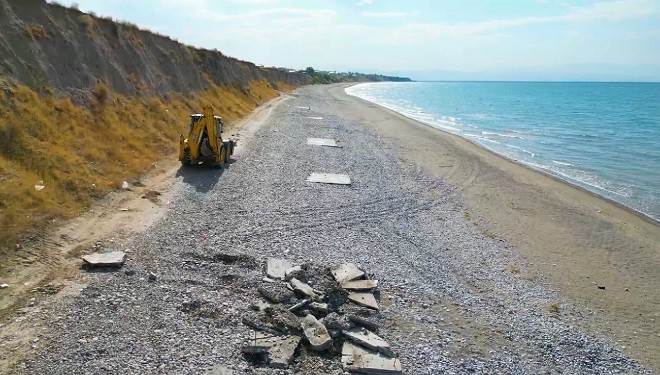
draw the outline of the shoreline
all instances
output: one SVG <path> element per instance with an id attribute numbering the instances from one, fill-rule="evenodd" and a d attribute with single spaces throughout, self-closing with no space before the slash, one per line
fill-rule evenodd
<path id="1" fill-rule="evenodd" d="M 533 171 L 554 179 L 559 182 L 567 184 L 591 195 L 596 198 L 599 198 L 607 202 L 631 213 L 647 221 L 652 224 L 660 225 L 660 219 L 656 219 L 648 214 L 608 197 L 570 180 L 564 179 L 559 176 L 541 168 L 536 168 L 533 166 L 494 151 L 471 139 L 451 132 L 441 128 L 414 118 L 396 110 L 391 108 L 346 92 L 344 91 L 345 94 L 370 104 L 377 105 L 385 110 L 390 111 L 420 124 L 440 131 L 449 135 L 458 137 L 490 153 L 495 156 Z M 427 81 L 430 82 L 479 82 L 477 81 Z M 356 83 L 343 87 L 346 88 L 358 85 L 363 83 Z M 521 81 L 523 84 L 528 82 Z M 571 82 L 561 82 L 564 83 L 573 83 Z M 509 81 L 500 81 L 504 83 Z"/>
<path id="2" fill-rule="evenodd" d="M 462 215 L 486 236 L 499 239 L 510 245 L 529 264 L 512 264 L 510 271 L 520 277 L 547 281 L 562 299 L 558 305 L 574 306 L 585 313 L 585 320 L 577 322 L 594 334 L 611 338 L 622 351 L 660 370 L 660 337 L 656 336 L 657 307 L 660 303 L 660 227 L 658 223 L 630 208 L 556 177 L 505 157 L 483 147 L 470 140 L 426 124 L 374 103 L 345 93 L 343 84 L 328 88 L 319 88 L 319 95 L 327 95 L 337 114 L 372 130 L 381 137 L 397 146 L 399 159 L 404 167 L 421 168 L 433 176 L 440 177 L 457 188 L 469 207 Z"/>

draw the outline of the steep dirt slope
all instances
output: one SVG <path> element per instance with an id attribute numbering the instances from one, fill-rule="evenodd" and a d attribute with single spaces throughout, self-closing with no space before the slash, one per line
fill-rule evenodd
<path id="1" fill-rule="evenodd" d="M 258 67 L 253 64 L 228 57 L 217 51 L 202 50 L 181 44 L 167 37 L 138 29 L 135 25 L 94 17 L 77 10 L 47 3 L 43 0 L 0 0 L 0 75 L 31 87 L 48 86 L 71 94 L 76 102 L 89 98 L 89 88 L 95 85 L 98 80 L 102 80 L 115 92 L 128 95 L 160 94 L 173 92 L 192 93 L 208 89 L 211 83 L 246 88 L 254 81 L 265 80 L 275 85 L 280 81 L 294 86 L 308 83 L 306 75 Z"/>

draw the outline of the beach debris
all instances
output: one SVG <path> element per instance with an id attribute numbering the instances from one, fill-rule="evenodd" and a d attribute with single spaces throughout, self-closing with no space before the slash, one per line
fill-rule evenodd
<path id="1" fill-rule="evenodd" d="M 377 374 L 401 374 L 401 365 L 385 339 L 376 333 L 382 329 L 377 322 L 378 303 L 373 293 L 378 286 L 378 282 L 373 280 L 353 263 L 346 263 L 333 268 L 319 267 L 309 263 L 295 266 L 285 259 L 269 258 L 266 262 L 267 281 L 255 287 L 262 299 L 250 305 L 250 309 L 243 314 L 242 321 L 253 330 L 242 351 L 252 365 L 286 369 L 294 362 L 296 355 L 306 356 L 313 351 L 324 352 L 324 356 L 339 355 L 335 348 L 341 348 L 349 354 L 341 354 L 344 370 L 354 373 Z M 305 346 L 301 351 L 296 349 L 301 345 Z"/>
<path id="2" fill-rule="evenodd" d="M 272 302 L 276 303 L 280 303 L 286 301 L 295 295 L 294 293 L 287 288 L 285 284 L 281 283 L 265 283 L 258 288 L 258 290 L 261 294 L 263 296 Z"/>
<path id="3" fill-rule="evenodd" d="M 345 263 L 336 268 L 332 269 L 331 272 L 336 281 L 340 283 L 344 283 L 364 276 L 364 272 L 358 268 L 355 264 L 351 263 Z"/>
<path id="4" fill-rule="evenodd" d="M 322 146 L 333 147 L 339 147 L 339 146 L 334 139 L 316 138 L 307 138 L 307 144 L 310 145 Z"/>
<path id="5" fill-rule="evenodd" d="M 336 174 L 315 172 L 311 173 L 307 180 L 308 182 L 330 184 L 351 185 L 351 181 L 350 176 L 343 174 Z"/>
<path id="6" fill-rule="evenodd" d="M 307 314 L 301 321 L 302 326 L 305 336 L 309 342 L 313 350 L 322 351 L 332 346 L 332 340 L 325 326 L 318 321 L 312 314 Z"/>
<path id="7" fill-rule="evenodd" d="M 290 279 L 290 284 L 294 290 L 295 291 L 299 292 L 309 297 L 316 297 L 317 294 L 314 291 L 312 287 L 311 287 L 307 284 L 295 278 Z"/>
<path id="8" fill-rule="evenodd" d="M 5 283 L 1 284 L 0 285 L 0 289 L 5 289 L 9 288 L 9 285 Z"/>
<path id="9" fill-rule="evenodd" d="M 103 253 L 95 253 L 83 256 L 82 259 L 88 266 L 93 267 L 119 267 L 123 265 L 125 261 L 126 253 L 119 251 L 110 251 Z"/>
<path id="10" fill-rule="evenodd" d="M 286 271 L 292 268 L 292 264 L 286 260 L 277 258 L 269 258 L 267 261 L 267 268 L 266 272 L 268 277 L 275 279 L 284 280 Z"/>
<path id="11" fill-rule="evenodd" d="M 324 117 L 314 116 L 309 116 L 306 118 L 317 120 L 322 120 L 323 118 Z"/>
<path id="12" fill-rule="evenodd" d="M 34 185 L 35 190 L 40 191 L 44 189 L 45 187 L 44 182 L 42 181 L 38 181 L 36 185 L 35 183 L 35 187 Z"/>
<path id="13" fill-rule="evenodd" d="M 351 301 L 359 305 L 376 310 L 380 310 L 378 304 L 373 294 L 371 293 L 361 293 L 355 292 L 353 293 L 349 293 L 348 298 Z"/>
<path id="14" fill-rule="evenodd" d="M 402 374 L 401 362 L 396 358 L 390 358 L 364 349 L 348 341 L 343 343 L 342 352 L 342 362 L 347 370 L 351 372 L 366 374 Z"/>
<path id="15" fill-rule="evenodd" d="M 378 280 L 359 280 L 355 281 L 351 281 L 347 282 L 341 284 L 342 288 L 349 290 L 370 290 L 376 288 L 378 284 Z"/>

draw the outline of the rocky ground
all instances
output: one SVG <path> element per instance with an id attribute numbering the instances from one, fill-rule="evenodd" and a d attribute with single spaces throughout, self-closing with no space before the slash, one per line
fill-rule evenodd
<path id="1" fill-rule="evenodd" d="M 649 373 L 611 346 L 610 340 L 587 336 L 579 325 L 586 317 L 559 298 L 534 272 L 523 271 L 526 265 L 505 241 L 475 228 L 463 216 L 461 195 L 456 189 L 397 159 L 397 147 L 330 111 L 322 95 L 303 88 L 278 107 L 261 127 L 238 148 L 234 161 L 227 169 L 185 168 L 177 173 L 174 197 L 167 206 L 167 214 L 140 236 L 102 245 L 129 252 L 126 263 L 119 271 L 90 273 L 90 283 L 76 296 L 43 306 L 35 314 L 49 329 L 35 338 L 33 357 L 10 371 L 18 374 L 203 373 L 218 364 L 234 370 L 234 374 L 344 374 L 338 357 L 302 350 L 288 370 L 254 366 L 241 352 L 252 331 L 242 320 L 250 305 L 260 300 L 259 290 L 267 257 L 287 258 L 293 264 L 311 263 L 325 268 L 349 261 L 369 271 L 380 283 L 379 335 L 389 342 L 407 374 L 518 373 L 570 373 L 574 374 Z M 353 179 L 350 186 L 314 184 L 305 181 L 312 172 L 345 173 Z M 342 148 L 306 145 L 307 137 L 337 138 Z"/>

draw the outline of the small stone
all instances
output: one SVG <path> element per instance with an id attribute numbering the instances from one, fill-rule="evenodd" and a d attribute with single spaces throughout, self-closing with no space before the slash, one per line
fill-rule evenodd
<path id="1" fill-rule="evenodd" d="M 259 301 L 258 303 L 252 304 L 251 304 L 250 308 L 255 311 L 260 312 L 266 311 L 268 309 L 272 307 L 273 306 L 269 303 L 264 301 Z"/>
<path id="2" fill-rule="evenodd" d="M 322 324 L 329 329 L 340 330 L 348 330 L 352 327 L 350 323 L 345 316 L 341 316 L 333 312 L 328 315 L 322 319 Z"/>
<path id="3" fill-rule="evenodd" d="M 318 321 L 312 314 L 307 314 L 301 321 L 302 326 L 304 333 L 310 344 L 313 350 L 320 351 L 326 350 L 332 346 L 332 340 L 325 326 Z"/>
<path id="4" fill-rule="evenodd" d="M 309 304 L 309 308 L 319 313 L 326 314 L 328 313 L 328 304 L 325 303 L 313 302 Z"/>
<path id="5" fill-rule="evenodd" d="M 130 189 L 130 186 L 128 182 L 127 181 L 123 181 L 121 187 L 122 189 L 126 190 Z"/>
<path id="6" fill-rule="evenodd" d="M 597 288 L 602 290 L 606 290 L 606 287 L 604 286 L 597 285 Z"/>
<path id="7" fill-rule="evenodd" d="M 290 311 L 294 312 L 309 304 L 312 301 L 308 299 L 306 299 L 290 307 L 289 310 Z M 304 315 L 306 315 L 305 313 Z"/>
<path id="8" fill-rule="evenodd" d="M 123 273 L 125 273 L 125 275 L 130 276 L 134 276 L 136 273 L 136 271 L 131 269 L 132 270 L 127 270 Z"/>
<path id="9" fill-rule="evenodd" d="M 215 365 L 212 369 L 206 372 L 205 375 L 233 375 L 234 373 L 233 369 L 227 366 L 223 365 Z"/>
<path id="10" fill-rule="evenodd" d="M 9 288 L 9 285 L 5 283 L 1 284 L 0 285 L 0 289 L 5 289 Z"/>
<path id="11" fill-rule="evenodd" d="M 350 281 L 364 276 L 364 272 L 360 270 L 352 263 L 347 263 L 331 270 L 333 276 L 337 282 L 342 283 Z"/>
<path id="12" fill-rule="evenodd" d="M 274 279 L 285 280 L 285 273 L 288 269 L 292 268 L 292 264 L 288 261 L 284 259 L 272 258 L 267 259 L 267 267 L 266 272 L 268 277 Z"/>
<path id="13" fill-rule="evenodd" d="M 371 293 L 359 293 L 349 293 L 348 298 L 351 301 L 361 306 L 367 307 L 372 309 L 379 310 L 378 304 L 373 294 Z"/>
<path id="14" fill-rule="evenodd" d="M 313 298 L 317 295 L 316 294 L 311 287 L 307 284 L 295 278 L 290 279 L 290 284 L 293 289 L 309 297 Z"/>
<path id="15" fill-rule="evenodd" d="M 155 273 L 151 272 L 150 272 L 148 276 L 148 281 L 149 281 L 153 282 L 157 280 L 157 275 Z"/>

